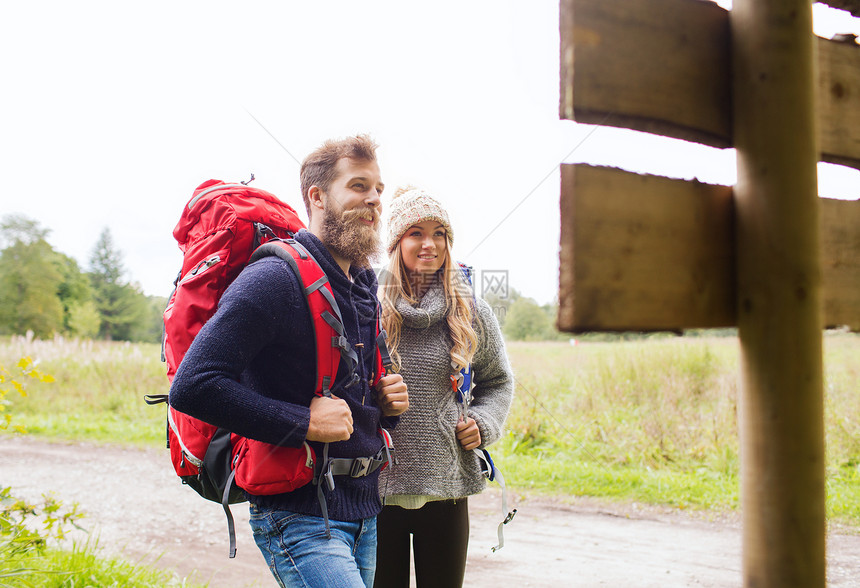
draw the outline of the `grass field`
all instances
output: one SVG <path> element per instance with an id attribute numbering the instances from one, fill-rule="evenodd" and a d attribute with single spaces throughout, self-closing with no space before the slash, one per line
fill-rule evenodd
<path id="1" fill-rule="evenodd" d="M 634 341 L 590 343 L 509 343 L 508 351 L 516 376 L 516 396 L 507 425 L 508 433 L 492 452 L 509 485 L 516 489 L 570 496 L 590 496 L 687 508 L 738 509 L 739 465 L 737 419 L 738 342 L 736 338 L 668 337 Z M 45 342 L 17 338 L 0 342 L 0 363 L 9 367 L 24 355 L 39 361 L 39 369 L 55 377 L 55 384 L 30 383 L 28 398 L 8 396 L 16 419 L 32 435 L 163 447 L 165 430 L 164 405 L 152 407 L 142 401 L 145 394 L 166 392 L 167 382 L 157 345 L 58 340 Z M 860 336 L 831 332 L 825 336 L 825 414 L 826 424 L 828 515 L 832 520 L 860 527 Z"/>

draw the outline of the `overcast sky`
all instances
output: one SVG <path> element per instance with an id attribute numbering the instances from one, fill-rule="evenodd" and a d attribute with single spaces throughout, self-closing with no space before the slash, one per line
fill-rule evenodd
<path id="1" fill-rule="evenodd" d="M 734 153 L 636 133 L 558 121 L 558 1 L 545 0 L 406 2 L 402 1 L 330 2 L 84 2 L 5 2 L 0 10 L 3 98 L 0 120 L 0 215 L 23 213 L 50 229 L 49 241 L 56 249 L 76 258 L 85 269 L 99 233 L 108 226 L 124 258 L 128 279 L 138 282 L 147 294 L 168 296 L 182 257 L 170 233 L 195 186 L 211 177 L 236 182 L 256 175 L 255 185 L 273 192 L 305 214 L 298 189 L 298 162 L 325 139 L 367 131 L 377 140 L 387 201 L 397 184 L 412 183 L 428 189 L 449 207 L 456 234 L 455 256 L 482 271 L 507 271 L 510 285 L 543 304 L 555 299 L 558 279 L 559 163 L 580 161 L 724 184 L 734 183 Z M 860 198 L 860 172 L 822 165 L 821 193 L 833 197 Z M 837 32 L 860 32 L 860 21 L 841 11 L 816 9 L 816 32 L 828 37 Z"/>

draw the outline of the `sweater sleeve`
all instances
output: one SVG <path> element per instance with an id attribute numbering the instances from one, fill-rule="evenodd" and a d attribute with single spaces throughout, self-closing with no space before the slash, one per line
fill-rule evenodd
<path id="1" fill-rule="evenodd" d="M 217 312 L 203 327 L 192 343 L 177 371 L 169 393 L 170 404 L 178 411 L 246 437 L 277 445 L 298 446 L 304 441 L 309 423 L 310 413 L 308 406 L 289 402 L 294 396 L 287 390 L 262 390 L 243 381 L 243 374 L 262 351 L 295 330 L 297 309 L 306 317 L 303 296 L 291 271 L 284 262 L 271 258 L 248 266 L 222 296 Z"/>
<path id="2" fill-rule="evenodd" d="M 513 375 L 504 346 L 504 341 L 498 321 L 488 303 L 481 299 L 476 299 L 477 303 L 479 331 L 479 346 L 472 363 L 474 387 L 470 415 L 477 422 L 481 436 L 483 448 L 499 440 L 513 399 L 514 387 Z"/>

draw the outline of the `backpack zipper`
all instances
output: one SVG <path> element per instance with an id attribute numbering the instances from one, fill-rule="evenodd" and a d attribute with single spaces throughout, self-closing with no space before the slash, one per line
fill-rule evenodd
<path id="1" fill-rule="evenodd" d="M 224 189 L 242 189 L 247 187 L 241 184 L 218 184 L 210 187 L 191 199 L 188 204 L 187 207 L 189 210 L 193 208 L 197 201 L 207 194 L 214 191 Z"/>
<path id="2" fill-rule="evenodd" d="M 170 427 L 173 431 L 179 443 L 184 457 L 199 469 L 203 467 L 203 460 L 193 455 L 183 441 L 178 428 L 173 418 L 170 410 L 168 410 L 168 422 Z"/>
<path id="3" fill-rule="evenodd" d="M 199 274 L 212 267 L 218 263 L 220 263 L 221 259 L 219 255 L 215 254 L 209 258 L 200 262 L 184 277 L 180 280 L 180 284 L 181 283 L 194 276 Z"/>

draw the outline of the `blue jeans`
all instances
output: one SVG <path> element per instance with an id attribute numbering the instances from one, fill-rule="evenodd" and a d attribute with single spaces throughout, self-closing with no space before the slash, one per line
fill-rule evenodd
<path id="1" fill-rule="evenodd" d="M 290 511 L 266 509 L 250 505 L 250 524 L 256 542 L 279 585 L 283 587 L 307 587 L 368 588 L 373 585 L 376 566 L 377 532 L 376 517 L 350 522 L 330 520 L 331 539 L 326 539 L 324 518 L 301 514 Z"/>

